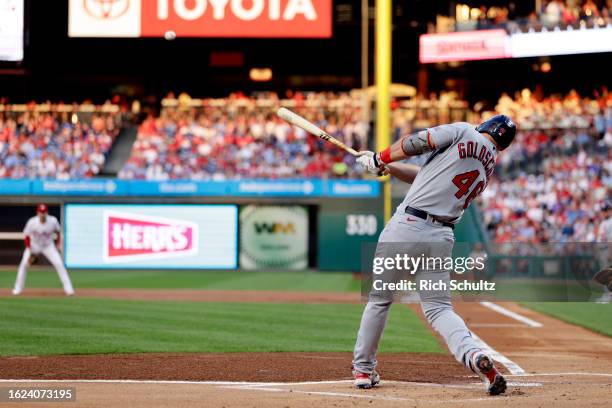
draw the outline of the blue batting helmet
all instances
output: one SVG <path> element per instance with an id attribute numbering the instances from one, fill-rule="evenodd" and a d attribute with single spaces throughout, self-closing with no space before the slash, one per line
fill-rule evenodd
<path id="1" fill-rule="evenodd" d="M 515 137 L 517 128 L 515 123 L 506 115 L 496 115 L 477 126 L 476 129 L 479 132 L 484 132 L 493 137 L 499 148 L 499 150 L 503 150 L 511 144 Z"/>

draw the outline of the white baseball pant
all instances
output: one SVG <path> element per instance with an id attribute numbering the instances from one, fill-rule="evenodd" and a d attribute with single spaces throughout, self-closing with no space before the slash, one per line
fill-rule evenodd
<path id="1" fill-rule="evenodd" d="M 63 286 L 64 292 L 68 295 L 74 295 L 74 290 L 67 271 L 64 265 L 60 254 L 54 245 L 49 245 L 40 251 L 40 253 L 36 253 L 37 256 L 43 254 L 53 266 L 57 272 Z M 19 266 L 18 272 L 13 292 L 16 295 L 20 294 L 24 289 L 27 271 L 28 262 L 30 257 L 33 253 L 30 248 L 26 248 Z"/>

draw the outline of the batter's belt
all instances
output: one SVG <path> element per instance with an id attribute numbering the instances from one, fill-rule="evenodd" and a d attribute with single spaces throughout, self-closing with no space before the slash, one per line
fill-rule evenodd
<path id="1" fill-rule="evenodd" d="M 430 219 L 441 224 L 442 225 L 449 228 L 454 229 L 455 225 L 449 222 L 441 220 L 425 211 L 408 206 L 405 209 L 405 213 L 415 216 L 424 220 Z"/>

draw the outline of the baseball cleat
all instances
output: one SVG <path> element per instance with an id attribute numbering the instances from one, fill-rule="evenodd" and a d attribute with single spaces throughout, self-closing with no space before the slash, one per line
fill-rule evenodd
<path id="1" fill-rule="evenodd" d="M 365 373 L 357 371 L 353 371 L 354 381 L 354 386 L 359 389 L 369 389 L 377 385 L 380 381 L 380 377 L 378 373 L 374 371 L 370 374 Z"/>
<path id="2" fill-rule="evenodd" d="M 485 385 L 487 392 L 491 395 L 498 395 L 504 393 L 507 387 L 506 380 L 495 367 L 491 358 L 485 354 L 481 353 L 476 353 L 472 358 L 472 363 L 473 371 L 478 375 Z"/>
<path id="3" fill-rule="evenodd" d="M 14 289 L 13 289 L 11 293 L 12 293 L 12 295 L 16 296 L 20 295 L 21 292 Z"/>

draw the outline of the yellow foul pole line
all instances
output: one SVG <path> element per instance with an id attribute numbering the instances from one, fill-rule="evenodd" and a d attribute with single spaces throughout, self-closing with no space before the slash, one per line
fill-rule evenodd
<path id="1" fill-rule="evenodd" d="M 391 10 L 392 0 L 376 0 L 375 48 L 376 56 L 376 63 L 375 67 L 377 98 L 376 111 L 376 150 L 380 151 L 389 146 L 391 142 L 390 131 L 390 95 L 389 90 L 391 82 Z M 385 223 L 391 218 L 391 186 L 390 179 L 387 175 L 383 180 L 384 215 Z"/>

